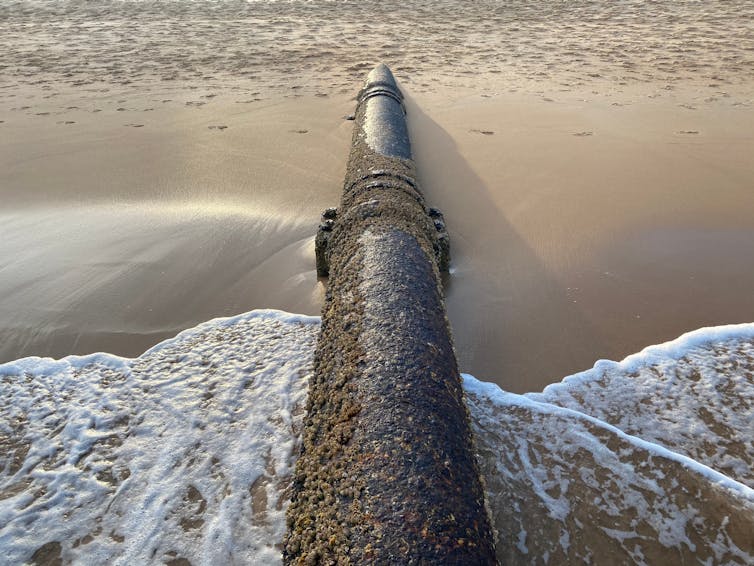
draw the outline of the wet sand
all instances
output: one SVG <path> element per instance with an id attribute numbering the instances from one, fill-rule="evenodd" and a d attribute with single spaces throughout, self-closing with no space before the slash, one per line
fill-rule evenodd
<path id="1" fill-rule="evenodd" d="M 110 351 L 123 355 L 137 355 L 158 341 L 200 321 L 265 306 L 318 315 L 323 287 L 314 274 L 313 236 L 322 209 L 337 200 L 350 127 L 340 118 L 350 105 L 334 105 L 314 99 L 305 105 L 269 103 L 250 112 L 247 105 L 216 102 L 212 110 L 197 111 L 181 102 L 145 113 L 141 107 L 162 104 L 151 99 L 129 99 L 130 109 L 86 115 L 85 111 L 70 111 L 77 123 L 60 136 L 47 123 L 29 118 L 3 124 L 10 135 L 1 142 L 4 202 L 0 248 L 4 262 L 0 305 L 2 360 L 28 355 L 50 355 Z M 137 119 L 145 125 L 138 129 L 124 124 Z"/>
<path id="2" fill-rule="evenodd" d="M 131 356 L 175 332 L 209 318 L 266 307 L 317 315 L 324 285 L 315 278 L 312 241 L 321 209 L 338 203 L 352 126 L 345 120 L 363 75 L 380 59 L 391 65 L 408 96 L 409 120 L 418 167 L 428 200 L 443 209 L 451 232 L 453 271 L 447 282 L 448 307 L 462 369 L 514 391 L 532 391 L 603 358 L 617 358 L 701 326 L 754 320 L 754 197 L 754 114 L 753 7 L 747 2 L 695 4 L 633 2 L 617 8 L 608 3 L 542 5 L 526 3 L 465 5 L 460 19 L 457 2 L 371 3 L 104 3 L 24 2 L 3 3 L 0 30 L 10 47 L 0 58 L 0 344 L 0 360 L 103 350 Z"/>
<path id="3" fill-rule="evenodd" d="M 754 199 L 750 193 L 754 182 L 754 112 L 712 102 L 690 111 L 671 100 L 645 102 L 621 95 L 621 106 L 614 106 L 614 99 L 581 101 L 565 96 L 553 101 L 533 100 L 530 96 L 501 95 L 486 99 L 474 95 L 451 102 L 427 100 L 411 108 L 418 165 L 430 200 L 445 211 L 453 245 L 453 269 L 448 288 L 448 306 L 462 366 L 494 379 L 506 390 L 533 390 L 593 364 L 597 358 L 620 359 L 640 348 L 700 327 L 754 320 L 754 298 L 750 292 L 754 281 Z"/>

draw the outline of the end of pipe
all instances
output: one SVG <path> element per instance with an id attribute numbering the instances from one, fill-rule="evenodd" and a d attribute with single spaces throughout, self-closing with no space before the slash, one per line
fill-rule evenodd
<path id="1" fill-rule="evenodd" d="M 383 63 L 379 63 L 368 75 L 365 82 L 365 89 L 375 83 L 379 83 L 392 88 L 398 89 L 394 76 L 388 66 Z"/>
<path id="2" fill-rule="evenodd" d="M 358 97 L 359 103 L 363 102 L 369 98 L 380 95 L 385 95 L 395 99 L 402 105 L 403 96 L 391 71 L 387 65 L 380 63 L 368 74 L 364 85 Z"/>

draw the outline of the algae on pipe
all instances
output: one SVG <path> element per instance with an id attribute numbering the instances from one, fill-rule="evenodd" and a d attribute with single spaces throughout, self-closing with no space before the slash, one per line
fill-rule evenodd
<path id="1" fill-rule="evenodd" d="M 440 271 L 447 268 L 447 237 L 440 213 L 427 208 L 416 179 L 401 94 L 389 69 L 381 64 L 370 73 L 358 99 L 352 145 L 340 207 L 326 211 L 317 240 L 318 271 L 329 276 L 307 407 L 301 454 L 296 466 L 283 558 L 287 564 L 496 564 L 493 541 L 472 444 L 472 438 L 440 283 Z"/>

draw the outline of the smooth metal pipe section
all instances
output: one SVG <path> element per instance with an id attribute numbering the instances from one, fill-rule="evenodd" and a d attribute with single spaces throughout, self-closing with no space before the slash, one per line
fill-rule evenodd
<path id="1" fill-rule="evenodd" d="M 318 238 L 318 271 L 330 273 L 309 395 L 301 455 L 297 462 L 283 558 L 287 564 L 496 564 L 492 536 L 472 446 L 472 438 L 440 284 L 441 250 L 447 248 L 447 237 L 440 213 L 427 208 L 418 186 L 404 114 L 403 98 L 388 67 L 381 65 L 371 72 L 359 96 L 351 151 L 340 207 L 326 211 Z"/>
<path id="2" fill-rule="evenodd" d="M 390 70 L 384 65 L 380 65 L 368 75 L 365 88 L 361 92 L 359 98 L 359 104 L 369 103 L 365 105 L 365 112 L 362 124 L 366 143 L 376 153 L 387 156 L 410 160 L 412 156 L 403 103 L 403 97 Z"/>

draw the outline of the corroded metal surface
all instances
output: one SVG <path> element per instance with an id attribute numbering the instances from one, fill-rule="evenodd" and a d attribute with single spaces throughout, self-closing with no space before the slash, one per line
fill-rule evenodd
<path id="1" fill-rule="evenodd" d="M 447 249 L 447 234 L 440 214 L 427 208 L 416 181 L 400 92 L 388 68 L 381 65 L 371 73 L 359 97 L 352 148 L 340 208 L 323 219 L 322 257 L 330 276 L 322 317 L 322 328 L 315 359 L 315 371 L 310 386 L 301 457 L 297 463 L 283 559 L 290 564 L 495 564 L 492 537 L 472 445 L 471 434 L 449 330 L 439 276 L 440 249 Z"/>

